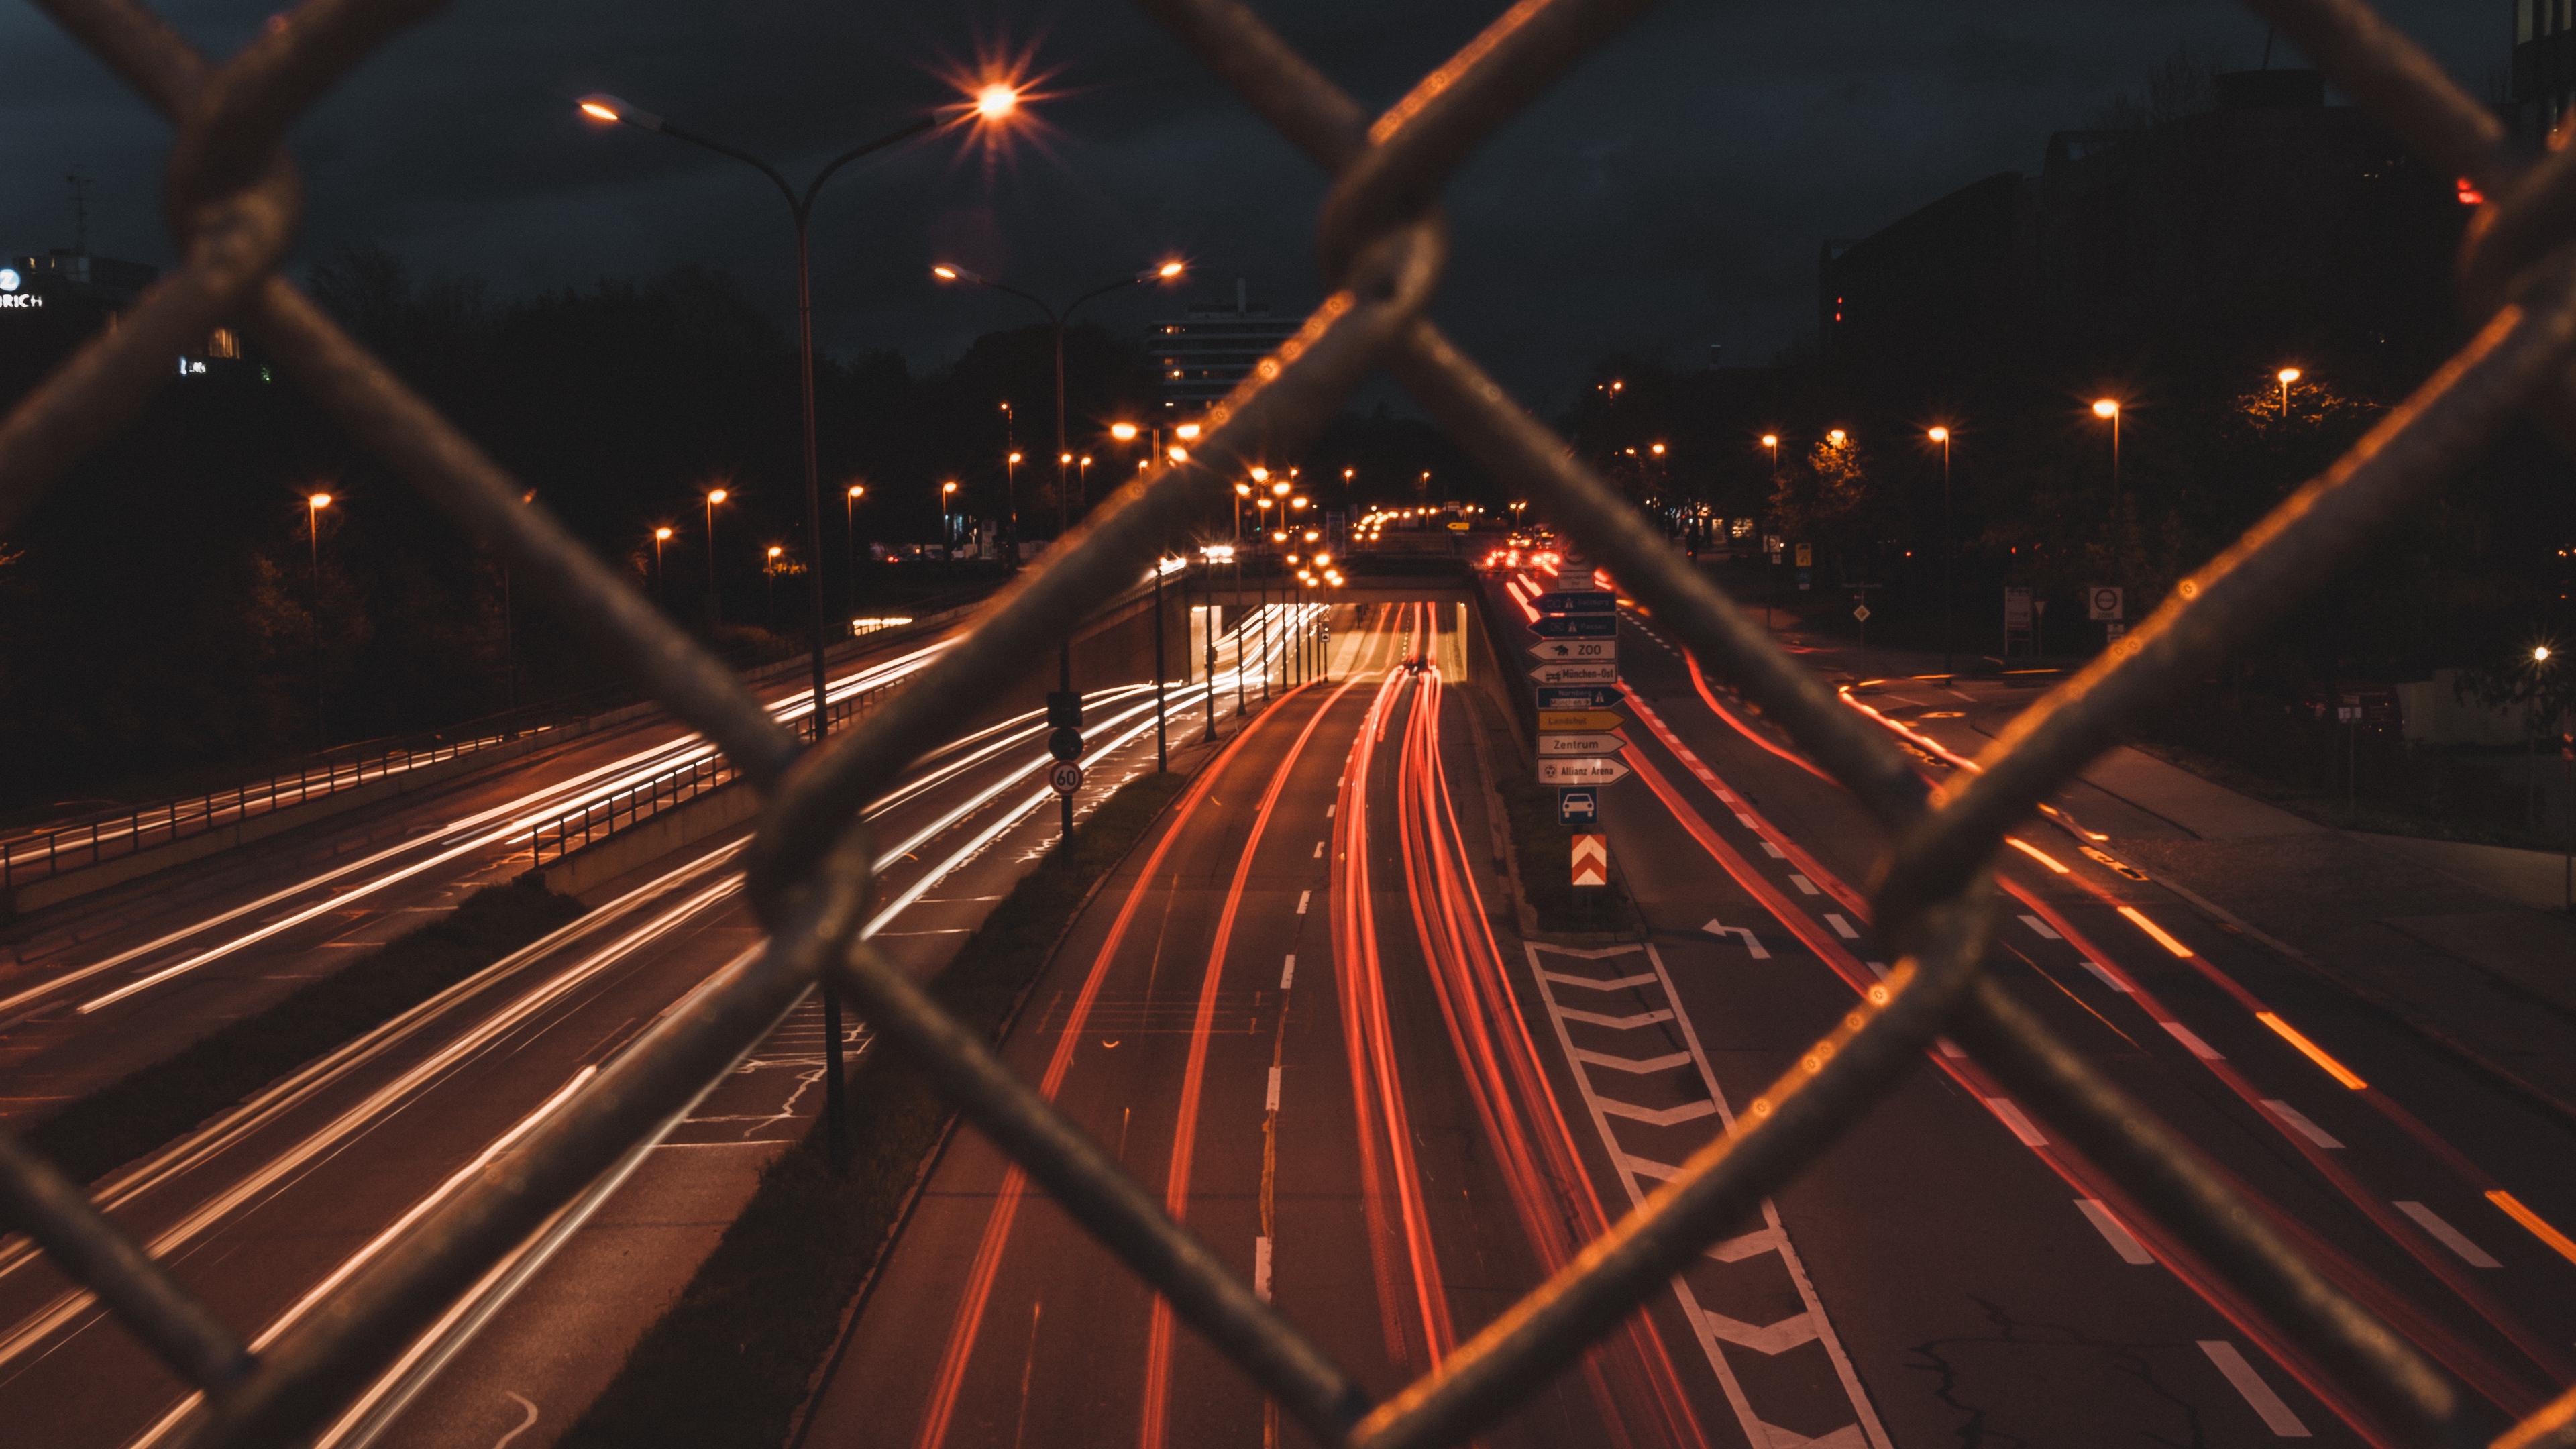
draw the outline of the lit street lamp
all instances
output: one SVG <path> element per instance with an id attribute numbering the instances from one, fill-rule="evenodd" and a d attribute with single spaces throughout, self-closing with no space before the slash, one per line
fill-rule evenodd
<path id="1" fill-rule="evenodd" d="M 853 484 L 847 488 L 845 498 L 845 554 L 849 560 L 848 599 L 848 612 L 856 614 L 856 587 L 859 570 L 855 545 L 854 522 L 855 504 L 865 496 L 865 485 Z"/>
<path id="2" fill-rule="evenodd" d="M 673 537 L 674 531 L 670 526 L 657 526 L 653 535 L 655 546 L 654 578 L 655 598 L 658 605 L 664 599 L 664 545 Z"/>
<path id="3" fill-rule="evenodd" d="M 2122 408 L 2117 400 L 2105 398 L 2094 402 L 2090 407 L 2094 415 L 2109 422 L 2111 426 L 2112 494 L 2112 517 L 2114 552 L 2116 557 L 2120 525 L 2121 503 L 2120 462 L 2120 423 Z"/>
<path id="4" fill-rule="evenodd" d="M 2276 375 L 2281 390 L 2280 417 L 2286 422 L 2290 385 L 2300 379 L 2302 375 L 2301 370 L 2295 367 L 2284 367 Z"/>
<path id="5" fill-rule="evenodd" d="M 952 480 L 942 483 L 940 495 L 940 519 L 942 527 L 942 552 L 944 571 L 953 578 L 954 530 L 951 511 L 953 496 L 959 488 L 958 483 Z"/>
<path id="6" fill-rule="evenodd" d="M 1944 671 L 1954 670 L 1953 645 L 1953 590 L 1955 551 L 1955 536 L 1952 519 L 1952 510 L 1950 430 L 1943 425 L 1929 429 L 1928 439 L 1940 445 L 1942 456 L 1944 539 Z"/>
<path id="7" fill-rule="evenodd" d="M 708 559 L 707 592 L 710 627 L 721 623 L 721 605 L 716 583 L 716 542 L 713 520 L 713 509 L 728 500 L 729 490 L 715 487 L 705 495 L 707 555 Z"/>
<path id="8" fill-rule="evenodd" d="M 767 610 L 771 627 L 775 628 L 775 581 L 783 548 L 779 545 L 773 544 L 767 548 L 765 558 L 765 570 L 767 577 Z"/>
<path id="9" fill-rule="evenodd" d="M 327 733 L 324 722 L 323 681 L 322 659 L 319 641 L 319 619 L 322 606 L 318 554 L 318 520 L 320 512 L 332 505 L 332 494 L 318 491 L 308 496 L 308 538 L 311 566 L 312 600 L 309 627 L 315 698 L 316 747 L 323 748 L 327 743 Z"/>

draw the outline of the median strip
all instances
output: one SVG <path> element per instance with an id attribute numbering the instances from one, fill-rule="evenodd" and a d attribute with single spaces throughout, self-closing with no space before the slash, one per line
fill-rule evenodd
<path id="1" fill-rule="evenodd" d="M 852 1072 L 849 1167 L 841 1178 L 832 1174 L 819 1122 L 765 1169 L 756 1192 L 673 1306 L 644 1335 L 609 1386 L 559 1442 L 564 1446 L 778 1446 L 821 1365 L 935 1160 L 953 1115 L 921 1075 L 897 1055 L 869 1050 Z M 1118 791 L 1076 830 L 1071 852 L 1052 852 L 1001 901 L 930 988 L 936 1000 L 970 1029 L 998 1039 L 1096 885 L 1110 874 L 1187 782 L 1176 773 L 1145 776 Z"/>

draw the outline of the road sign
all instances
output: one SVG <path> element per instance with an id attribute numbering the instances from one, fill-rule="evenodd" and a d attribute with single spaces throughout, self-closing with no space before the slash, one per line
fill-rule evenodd
<path id="1" fill-rule="evenodd" d="M 1080 765 L 1071 761 L 1062 761 L 1050 768 L 1048 778 L 1051 788 L 1060 795 L 1071 796 L 1079 791 L 1084 780 L 1084 771 Z"/>
<path id="2" fill-rule="evenodd" d="M 1795 565 L 1802 569 L 1811 568 L 1813 564 L 1813 545 L 1806 543 L 1795 544 Z"/>
<path id="3" fill-rule="evenodd" d="M 2110 586 L 2097 586 L 2088 590 L 2088 619 L 2092 621 L 2118 621 L 2125 619 L 2123 588 Z"/>
<path id="4" fill-rule="evenodd" d="M 1618 621 L 1615 614 L 1543 615 L 1530 624 L 1532 632 L 1542 638 L 1589 638 L 1612 637 L 1618 633 Z"/>
<path id="5" fill-rule="evenodd" d="M 1446 526 L 1449 530 L 1463 532 L 1467 531 L 1471 528 L 1471 524 L 1463 519 L 1449 522 Z"/>
<path id="6" fill-rule="evenodd" d="M 1542 757 L 1598 756 L 1616 754 L 1626 743 L 1619 735 L 1603 733 L 1582 733 L 1578 734 L 1542 734 L 1538 736 L 1538 754 Z"/>
<path id="7" fill-rule="evenodd" d="M 1530 601 L 1532 605 L 1541 615 L 1562 614 L 1615 614 L 1617 594 L 1608 590 L 1562 588 L 1556 591 L 1539 594 Z"/>
<path id="8" fill-rule="evenodd" d="M 2007 630 L 2027 632 L 2031 627 L 2032 617 L 2033 592 L 2029 587 L 2006 587 L 2005 594 L 2005 613 Z"/>
<path id="9" fill-rule="evenodd" d="M 1614 729 L 1627 722 L 1625 717 L 1613 711 L 1602 709 L 1568 709 L 1542 708 L 1538 714 L 1539 731 L 1550 733 L 1588 732 Z"/>
<path id="10" fill-rule="evenodd" d="M 1865 622 L 1871 615 L 1871 611 L 1864 603 L 1855 608 L 1853 615 L 1856 621 Z"/>
<path id="11" fill-rule="evenodd" d="M 1606 785 L 1624 778 L 1632 772 L 1631 768 L 1619 759 L 1608 757 L 1583 757 L 1568 759 L 1546 759 L 1537 762 L 1538 779 L 1541 784 L 1559 786 Z"/>
<path id="12" fill-rule="evenodd" d="M 1543 711 L 1590 710 L 1610 708 L 1620 702 L 1621 694 L 1615 688 L 1543 688 L 1538 691 L 1538 708 Z"/>
<path id="13" fill-rule="evenodd" d="M 1618 678 L 1616 663 L 1606 662 L 1550 663 L 1538 665 L 1527 672 L 1530 679 L 1542 686 L 1571 684 L 1602 685 L 1615 683 Z"/>
<path id="14" fill-rule="evenodd" d="M 1067 727 L 1059 727 L 1050 731 L 1047 738 L 1047 747 L 1051 756 L 1060 761 L 1071 761 L 1079 759 L 1084 750 L 1085 742 L 1080 730 Z"/>
<path id="15" fill-rule="evenodd" d="M 1572 884 L 1576 886 L 1607 886 L 1607 843 L 1605 834 L 1583 833 L 1572 836 Z"/>
<path id="16" fill-rule="evenodd" d="M 1057 728 L 1079 728 L 1083 722 L 1082 696 L 1077 690 L 1048 691 L 1046 698 L 1049 726 Z"/>
<path id="17" fill-rule="evenodd" d="M 1598 818 L 1597 794 L 1592 788 L 1559 788 L 1558 794 L 1561 825 L 1567 826 L 1595 824 Z"/>
<path id="18" fill-rule="evenodd" d="M 1549 662 L 1603 662 L 1615 660 L 1617 653 L 1616 639 L 1581 639 L 1577 640 L 1544 640 L 1528 649 L 1530 657 Z"/>

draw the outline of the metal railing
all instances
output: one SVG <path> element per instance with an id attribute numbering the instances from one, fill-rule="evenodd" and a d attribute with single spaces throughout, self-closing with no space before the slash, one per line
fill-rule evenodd
<path id="1" fill-rule="evenodd" d="M 529 838 L 531 865 L 536 868 L 639 823 L 736 778 L 736 771 L 721 757 L 709 757 L 658 774 L 637 785 L 589 801 L 533 828 Z"/>
<path id="2" fill-rule="evenodd" d="M 0 840 L 0 890 L 99 864 L 375 782 L 521 739 L 548 728 L 540 726 L 474 736 L 421 748 L 394 747 L 342 758 L 324 757 L 260 780 L 223 790 L 172 799 Z"/>
<path id="3" fill-rule="evenodd" d="M 2576 147 L 2522 155 L 2496 116 L 2358 0 L 2256 0 L 2254 8 L 2439 175 L 2464 177 L 2485 198 L 2459 263 L 2474 338 L 2342 459 L 2196 573 L 2143 626 L 2026 712 L 1967 777 L 1932 799 L 1900 750 L 1809 675 L 1427 319 L 1449 241 L 1436 193 L 1484 139 L 1647 7 L 1642 0 L 1522 0 L 1382 117 L 1371 117 L 1235 0 L 1140 0 L 1249 105 L 1335 179 L 1318 226 L 1326 303 L 1213 414 L 1197 454 L 1131 483 L 987 606 L 976 628 L 851 731 L 809 751 L 477 448 L 276 273 L 296 229 L 299 184 L 279 141 L 296 116 L 433 0 L 305 0 L 218 67 L 129 0 L 39 0 L 178 129 L 165 189 L 186 260 L 0 422 L 0 531 L 18 525 L 43 489 L 132 416 L 174 355 L 220 323 L 247 329 L 355 438 L 494 549 L 600 650 L 719 747 L 768 802 L 745 860 L 768 945 L 710 979 L 496 1160 L 258 1354 L 93 1209 L 75 1184 L 0 1134 L 0 1205 L 209 1401 L 195 1444 L 268 1445 L 295 1440 L 380 1369 L 489 1268 L 634 1145 L 659 1131 L 826 974 L 965 1116 L 1320 1441 L 1376 1447 L 1460 1443 L 1495 1423 L 1813 1161 L 1945 1033 L 2057 1128 L 2332 1377 L 2394 1440 L 2431 1446 L 2474 1443 L 2479 1415 L 2450 1377 L 2308 1263 L 2182 1141 L 1983 973 L 2001 835 L 2103 748 L 2141 707 L 2272 622 L 2523 415 L 2576 452 Z M 1901 957 L 1891 975 L 1663 1187 L 1566 1268 L 1389 1401 L 1372 1398 L 904 972 L 859 936 L 872 881 L 860 806 L 1202 517 L 1221 510 L 1241 469 L 1300 447 L 1381 367 L 1491 474 L 1558 521 L 1682 642 L 1848 787 L 1891 835 L 1872 903 L 1877 931 Z M 2575 1392 L 2499 1442 L 2576 1444 Z"/>

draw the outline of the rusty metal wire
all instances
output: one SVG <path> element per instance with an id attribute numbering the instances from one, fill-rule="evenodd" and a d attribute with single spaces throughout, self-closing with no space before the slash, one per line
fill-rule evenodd
<path id="1" fill-rule="evenodd" d="M 1647 6 L 1646 0 L 1522 0 L 1382 117 L 1371 118 L 1235 0 L 1139 0 L 1257 112 L 1334 178 L 1316 238 L 1328 301 L 1215 413 L 1198 453 L 1130 484 L 986 610 L 973 632 L 853 730 L 805 751 L 724 670 L 587 551 L 482 453 L 275 272 L 293 237 L 301 198 L 279 138 L 313 100 L 436 0 L 305 0 L 219 68 L 129 0 L 37 0 L 176 127 L 165 200 L 184 263 L 0 421 L 0 531 L 17 525 L 46 487 L 131 418 L 161 379 L 162 360 L 221 323 L 248 330 L 356 437 L 501 555 L 567 621 L 715 744 L 770 802 L 746 859 L 770 944 L 704 984 L 477 1180 L 257 1356 L 44 1163 L 0 1136 L 0 1205 L 208 1399 L 198 1445 L 277 1444 L 306 1435 L 484 1271 L 646 1135 L 676 1117 L 827 972 L 960 1110 L 1322 1442 L 1377 1446 L 1457 1444 L 1490 1427 L 1848 1129 L 1941 1032 L 1955 1037 L 2226 1278 L 2403 1441 L 2457 1446 L 2477 1437 L 2451 1380 L 2301 1259 L 2187 1147 L 1983 976 L 2000 835 L 2110 742 L 2121 722 L 2275 618 L 2526 412 L 2553 430 L 2576 429 L 2576 148 L 2517 155 L 2496 118 L 2359 0 L 2251 0 L 2417 155 L 2489 196 L 2462 249 L 2458 282 L 2476 337 L 2350 453 L 2193 576 L 2134 634 L 2022 716 L 1971 776 L 1928 796 L 1898 750 L 1845 709 L 1426 319 L 1449 246 L 1436 195 L 1484 139 Z M 1541 504 L 1677 636 L 1847 786 L 1895 837 L 1873 895 L 1875 926 L 1901 959 L 1887 981 L 1671 1181 L 1571 1265 L 1389 1402 L 1377 1405 L 1082 1134 L 857 935 L 871 885 L 860 808 L 999 682 L 1124 588 L 1250 459 L 1295 450 L 1374 369 L 1385 368 L 1490 472 Z M 2576 1443 L 2574 1395 L 2518 1425 L 2500 1444 Z"/>

